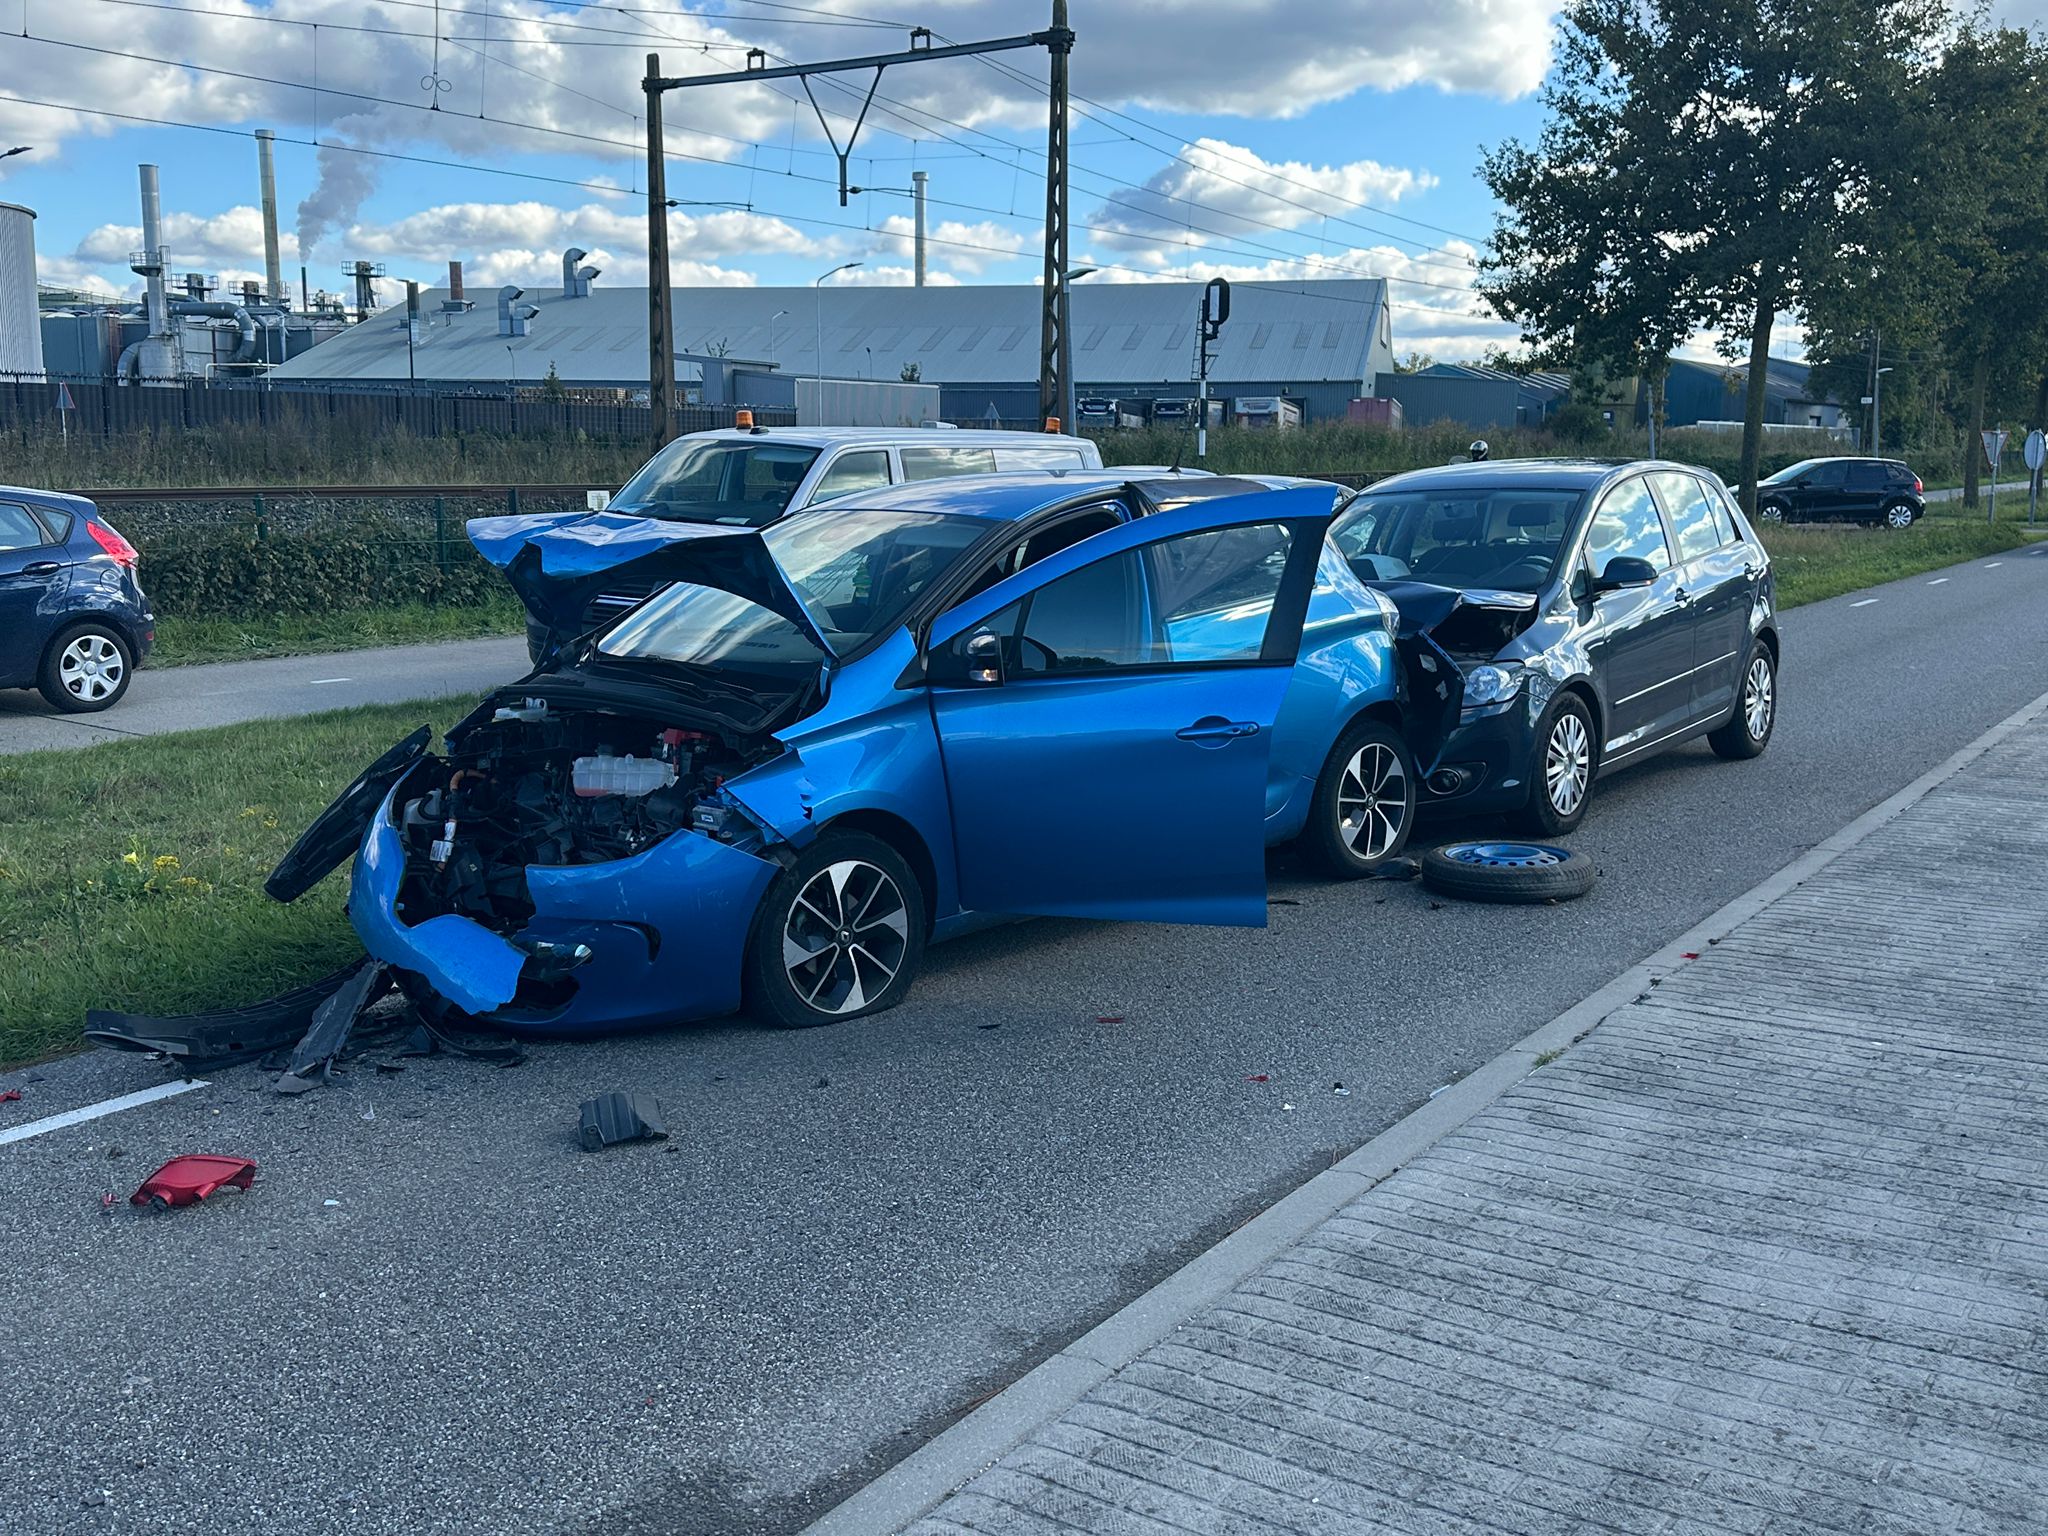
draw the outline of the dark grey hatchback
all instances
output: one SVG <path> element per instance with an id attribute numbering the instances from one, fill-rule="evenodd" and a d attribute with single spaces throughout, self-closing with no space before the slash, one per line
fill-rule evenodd
<path id="1" fill-rule="evenodd" d="M 1597 777 L 1703 734 L 1723 758 L 1753 758 L 1767 746 L 1775 722 L 1780 645 L 1768 555 L 1719 480 L 1708 471 L 1661 461 L 1508 460 L 1449 466 L 1395 476 L 1362 491 L 1338 512 L 1330 534 L 1356 574 L 1397 603 L 1417 739 L 1442 743 L 1422 767 L 1423 805 L 1511 814 L 1526 831 L 1556 836 L 1580 823 Z"/>

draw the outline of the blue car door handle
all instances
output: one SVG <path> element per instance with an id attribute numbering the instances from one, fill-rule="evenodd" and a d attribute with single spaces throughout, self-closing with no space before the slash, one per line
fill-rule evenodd
<path id="1" fill-rule="evenodd" d="M 1232 739 L 1253 736 L 1261 729 L 1256 721 L 1230 721 L 1217 717 L 1206 717 L 1175 733 L 1179 739 L 1207 745 L 1224 743 Z"/>
<path id="2" fill-rule="evenodd" d="M 41 561 L 25 565 L 22 569 L 22 574 L 28 576 L 45 576 L 57 574 L 62 568 L 59 562 L 51 561 Z"/>

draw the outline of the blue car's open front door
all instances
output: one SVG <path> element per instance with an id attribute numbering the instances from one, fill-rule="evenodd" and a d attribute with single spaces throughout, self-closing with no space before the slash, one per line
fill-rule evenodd
<path id="1" fill-rule="evenodd" d="M 1150 516 L 1094 536 L 1024 570 L 939 617 L 927 637 L 927 674 L 950 800 L 962 904 L 981 911 L 1257 926 L 1266 921 L 1263 826 L 1268 745 L 1293 670 L 1302 620 L 1332 502 L 1328 489 L 1303 488 L 1207 501 Z"/>

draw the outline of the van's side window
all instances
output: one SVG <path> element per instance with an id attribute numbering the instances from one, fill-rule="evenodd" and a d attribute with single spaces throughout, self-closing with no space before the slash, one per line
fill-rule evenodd
<path id="1" fill-rule="evenodd" d="M 969 447 L 907 446 L 899 450 L 905 480 L 916 481 L 964 475 L 993 473 L 996 469 L 995 453 L 992 448 Z"/>
<path id="2" fill-rule="evenodd" d="M 887 452 L 882 450 L 864 450 L 843 454 L 828 467 L 810 498 L 811 505 L 858 491 L 886 486 L 890 483 Z"/>

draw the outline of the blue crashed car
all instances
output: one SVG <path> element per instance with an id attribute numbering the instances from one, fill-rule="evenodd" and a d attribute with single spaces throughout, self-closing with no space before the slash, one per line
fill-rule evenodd
<path id="1" fill-rule="evenodd" d="M 386 754 L 313 829 L 283 884 L 302 888 L 358 845 L 349 912 L 370 954 L 462 1014 L 533 1033 L 580 1034 L 718 1015 L 742 1007 L 789 1027 L 831 1022 L 892 1006 L 908 989 L 925 946 L 992 914 L 1038 914 L 1247 925 L 1265 922 L 1264 849 L 1293 839 L 1336 876 L 1368 874 L 1406 843 L 1417 800 L 1393 604 L 1364 586 L 1327 539 L 1335 488 L 1212 478 L 1132 482 L 1107 472 L 982 477 L 876 489 L 752 529 L 617 516 L 478 519 L 469 532 L 549 630 L 536 672 L 491 696 L 430 755 L 423 732 Z M 594 633 L 572 637 L 593 593 L 624 575 L 659 590 Z"/>

